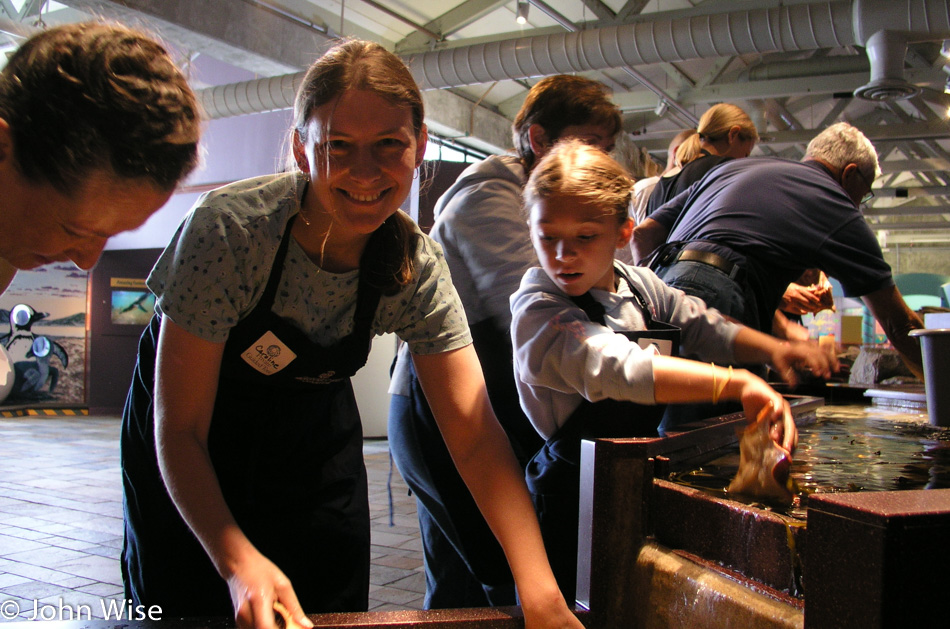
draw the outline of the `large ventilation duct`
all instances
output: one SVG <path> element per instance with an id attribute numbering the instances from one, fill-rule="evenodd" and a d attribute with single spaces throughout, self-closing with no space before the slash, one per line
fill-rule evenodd
<path id="1" fill-rule="evenodd" d="M 915 86 L 908 84 L 902 74 L 907 43 L 950 39 L 950 4 L 945 0 L 840 0 L 793 4 L 720 13 L 658 19 L 576 32 L 552 34 L 479 44 L 417 54 L 405 59 L 422 89 L 436 89 L 496 81 L 651 64 L 756 53 L 805 51 L 854 45 L 867 46 L 871 70 L 871 83 L 855 92 L 860 97 L 876 100 L 906 97 Z M 274 90 L 298 84 L 303 73 L 202 90 L 202 101 L 212 118 L 265 110 L 254 108 L 270 103 L 272 108 L 289 107 L 294 95 L 276 94 Z"/>
<path id="2" fill-rule="evenodd" d="M 887 30 L 874 32 L 866 42 L 866 53 L 871 65 L 871 81 L 855 90 L 854 95 L 865 100 L 884 101 L 906 99 L 917 95 L 922 90 L 906 80 L 903 73 L 904 63 L 907 47 L 907 41 L 903 34 Z"/>
<path id="3" fill-rule="evenodd" d="M 950 38 L 950 2 L 943 0 L 855 0 L 853 8 L 854 33 L 857 43 L 866 47 L 867 55 L 871 63 L 871 81 L 854 92 L 856 96 L 869 100 L 892 100 L 912 97 L 920 92 L 919 88 L 905 80 L 903 70 L 907 44 Z"/>
<path id="4" fill-rule="evenodd" d="M 855 96 L 876 101 L 910 97 L 921 90 L 904 80 L 903 69 L 907 43 L 950 38 L 950 4 L 945 0 L 844 0 L 828 2 L 790 5 L 626 24 L 594 30 L 516 39 L 419 54 L 408 61 L 419 83 L 426 89 L 572 72 L 755 53 L 788 52 L 855 45 L 866 46 L 871 68 L 871 83 L 857 90 Z"/>
<path id="5" fill-rule="evenodd" d="M 852 27 L 852 4 L 846 0 L 812 4 L 803 4 L 631 23 L 592 30 L 521 38 L 418 54 L 407 60 L 415 76 L 423 88 L 437 88 L 575 72 L 754 53 L 808 50 L 847 46 L 855 43 Z"/>
<path id="6" fill-rule="evenodd" d="M 292 108 L 297 89 L 302 81 L 305 73 L 303 72 L 206 88 L 197 91 L 197 95 L 208 118 L 214 119 Z"/>
<path id="7" fill-rule="evenodd" d="M 819 57 L 789 61 L 777 61 L 754 65 L 739 73 L 738 81 L 749 81 L 772 80 L 825 75 L 857 73 L 869 71 L 869 62 L 866 56 L 856 54 Z"/>

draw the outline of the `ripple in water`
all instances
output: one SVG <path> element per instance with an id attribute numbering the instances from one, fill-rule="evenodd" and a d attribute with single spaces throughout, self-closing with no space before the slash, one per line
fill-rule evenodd
<path id="1" fill-rule="evenodd" d="M 798 447 L 795 453 L 791 473 L 800 490 L 791 508 L 780 508 L 742 500 L 748 503 L 773 509 L 794 517 L 804 518 L 808 495 L 815 493 L 950 488 L 950 429 L 931 426 L 927 421 L 927 415 L 875 407 L 849 406 L 830 406 L 817 409 L 817 415 L 800 418 Z M 738 470 L 739 452 L 737 444 L 732 450 L 701 468 L 673 474 L 671 480 L 721 496 L 726 496 L 725 489 Z"/>

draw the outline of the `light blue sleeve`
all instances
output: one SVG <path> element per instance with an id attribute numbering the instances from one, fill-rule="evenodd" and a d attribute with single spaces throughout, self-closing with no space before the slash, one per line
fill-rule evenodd
<path id="1" fill-rule="evenodd" d="M 190 333 L 212 342 L 224 342 L 233 326 L 253 308 L 263 291 L 278 244 L 272 232 L 281 228 L 269 224 L 268 217 L 260 217 L 250 222 L 238 221 L 232 214 L 215 208 L 199 206 L 186 218 L 158 261 L 148 279 L 148 286 L 157 296 L 156 309 Z"/>
<path id="2" fill-rule="evenodd" d="M 654 318 L 677 326 L 681 329 L 680 350 L 680 357 L 697 357 L 703 360 L 727 364 L 735 364 L 734 351 L 734 343 L 741 326 L 725 319 L 716 309 L 710 308 L 699 298 L 686 295 L 683 291 L 669 287 L 650 270 L 643 267 L 634 267 L 626 266 L 627 271 L 632 280 L 639 280 L 646 299 L 652 305 Z"/>
<path id="3" fill-rule="evenodd" d="M 434 354 L 464 347 L 472 342 L 465 313 L 454 286 L 440 246 L 430 238 L 420 233 L 414 263 L 417 275 L 415 282 L 393 297 L 384 299 L 381 303 L 381 319 L 385 321 L 385 331 L 394 333 L 409 345 L 410 350 L 416 354 Z"/>
<path id="4" fill-rule="evenodd" d="M 520 289 L 512 298 L 512 336 L 516 381 L 522 406 L 535 428 L 548 439 L 584 399 L 594 402 L 606 399 L 624 400 L 644 404 L 654 404 L 653 354 L 609 327 L 590 321 L 584 312 L 546 280 L 541 269 L 535 268 L 527 273 Z"/>

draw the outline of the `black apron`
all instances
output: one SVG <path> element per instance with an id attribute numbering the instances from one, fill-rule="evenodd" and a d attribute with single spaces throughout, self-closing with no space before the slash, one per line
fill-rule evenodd
<path id="1" fill-rule="evenodd" d="M 418 495 L 424 493 L 440 499 L 451 522 L 443 522 L 441 517 L 433 517 L 441 528 L 453 533 L 444 533 L 475 579 L 487 586 L 513 586 L 514 582 L 503 550 L 485 520 L 456 467 L 427 401 L 411 358 L 408 365 L 412 412 L 407 421 L 425 459 L 425 476 L 431 478 L 432 487 L 414 489 Z M 490 402 L 497 419 L 505 431 L 517 459 L 522 468 L 544 442 L 521 409 L 514 378 L 510 337 L 500 330 L 494 319 L 490 318 L 470 326 L 473 342 L 485 379 Z M 498 604 L 517 604 L 512 593 L 511 599 Z M 498 591 L 496 598 L 503 595 Z"/>
<path id="2" fill-rule="evenodd" d="M 360 281 L 354 327 L 350 335 L 327 347 L 318 346 L 271 310 L 278 289 L 295 217 L 291 217 L 276 255 L 265 291 L 255 309 L 232 329 L 224 349 L 219 384 L 208 437 L 209 454 L 227 504 L 241 529 L 260 552 L 274 562 L 289 578 L 306 612 L 366 611 L 368 603 L 370 531 L 366 474 L 363 462 L 361 423 L 349 378 L 366 362 L 370 347 L 372 322 L 381 293 Z M 126 595 L 136 605 L 160 605 L 166 618 L 181 616 L 234 616 L 228 588 L 169 498 L 158 469 L 154 439 L 153 397 L 155 359 L 161 316 L 155 315 L 141 338 L 137 365 L 123 415 L 121 445 L 126 524 L 122 566 Z"/>
<path id="3" fill-rule="evenodd" d="M 527 465 L 526 481 L 536 509 L 548 558 L 562 593 L 569 602 L 575 601 L 576 584 L 581 440 L 602 437 L 655 437 L 664 411 L 664 405 L 643 405 L 632 402 L 608 399 L 596 402 L 584 400 Z M 640 308 L 646 325 L 646 330 L 620 332 L 642 347 L 654 345 L 665 355 L 678 355 L 680 330 L 677 326 L 654 320 L 647 302 L 619 266 L 615 271 L 626 281 Z M 604 306 L 586 293 L 572 300 L 587 314 L 591 321 L 604 324 Z"/>

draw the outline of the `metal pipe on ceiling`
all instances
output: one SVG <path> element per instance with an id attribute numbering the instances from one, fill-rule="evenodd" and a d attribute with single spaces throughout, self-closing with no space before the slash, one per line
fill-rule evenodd
<path id="1" fill-rule="evenodd" d="M 872 82 L 856 91 L 857 96 L 872 100 L 903 98 L 916 90 L 903 78 L 903 57 L 909 42 L 950 38 L 950 5 L 944 0 L 835 0 L 805 4 L 784 5 L 723 13 L 656 19 L 575 32 L 520 38 L 415 54 L 408 61 L 417 81 L 428 89 L 568 73 L 755 53 L 803 51 L 857 45 L 868 46 Z"/>
<path id="2" fill-rule="evenodd" d="M 870 71 L 870 63 L 865 55 L 846 55 L 829 56 L 789 61 L 779 61 L 763 63 L 749 67 L 739 74 L 738 81 L 775 80 L 780 79 L 866 72 Z"/>
<path id="3" fill-rule="evenodd" d="M 950 7 L 946 0 L 836 0 L 675 18 L 665 18 L 574 32 L 526 37 L 422 53 L 404 58 L 423 90 L 549 75 L 755 53 L 802 51 L 867 44 L 874 34 L 892 29 L 906 42 L 950 39 Z M 275 93 L 275 81 L 281 90 L 298 85 L 303 73 L 227 86 L 217 86 L 199 91 L 208 116 L 216 118 L 290 107 L 294 94 Z M 903 65 L 888 58 L 878 60 L 886 69 L 875 69 L 875 57 L 871 57 L 872 77 L 903 81 Z M 888 54 L 897 54 L 901 47 L 890 45 Z M 894 40 L 891 35 L 880 40 Z"/>
<path id="4" fill-rule="evenodd" d="M 658 107 L 670 106 L 684 118 L 691 125 L 695 127 L 698 123 L 698 118 L 641 73 L 630 67 L 622 67 L 620 69 L 656 95 L 660 99 Z M 531 4 L 535 5 L 569 32 L 578 32 L 582 29 L 541 0 L 528 0 Z"/>
<path id="5" fill-rule="evenodd" d="M 755 53 L 819 49 L 844 46 L 856 43 L 852 28 L 852 3 L 844 0 L 796 5 L 676 18 L 662 18 L 575 32 L 526 37 L 422 53 L 412 56 L 408 61 L 418 81 L 428 89 L 488 82 L 505 78 L 524 78 L 576 72 Z"/>

